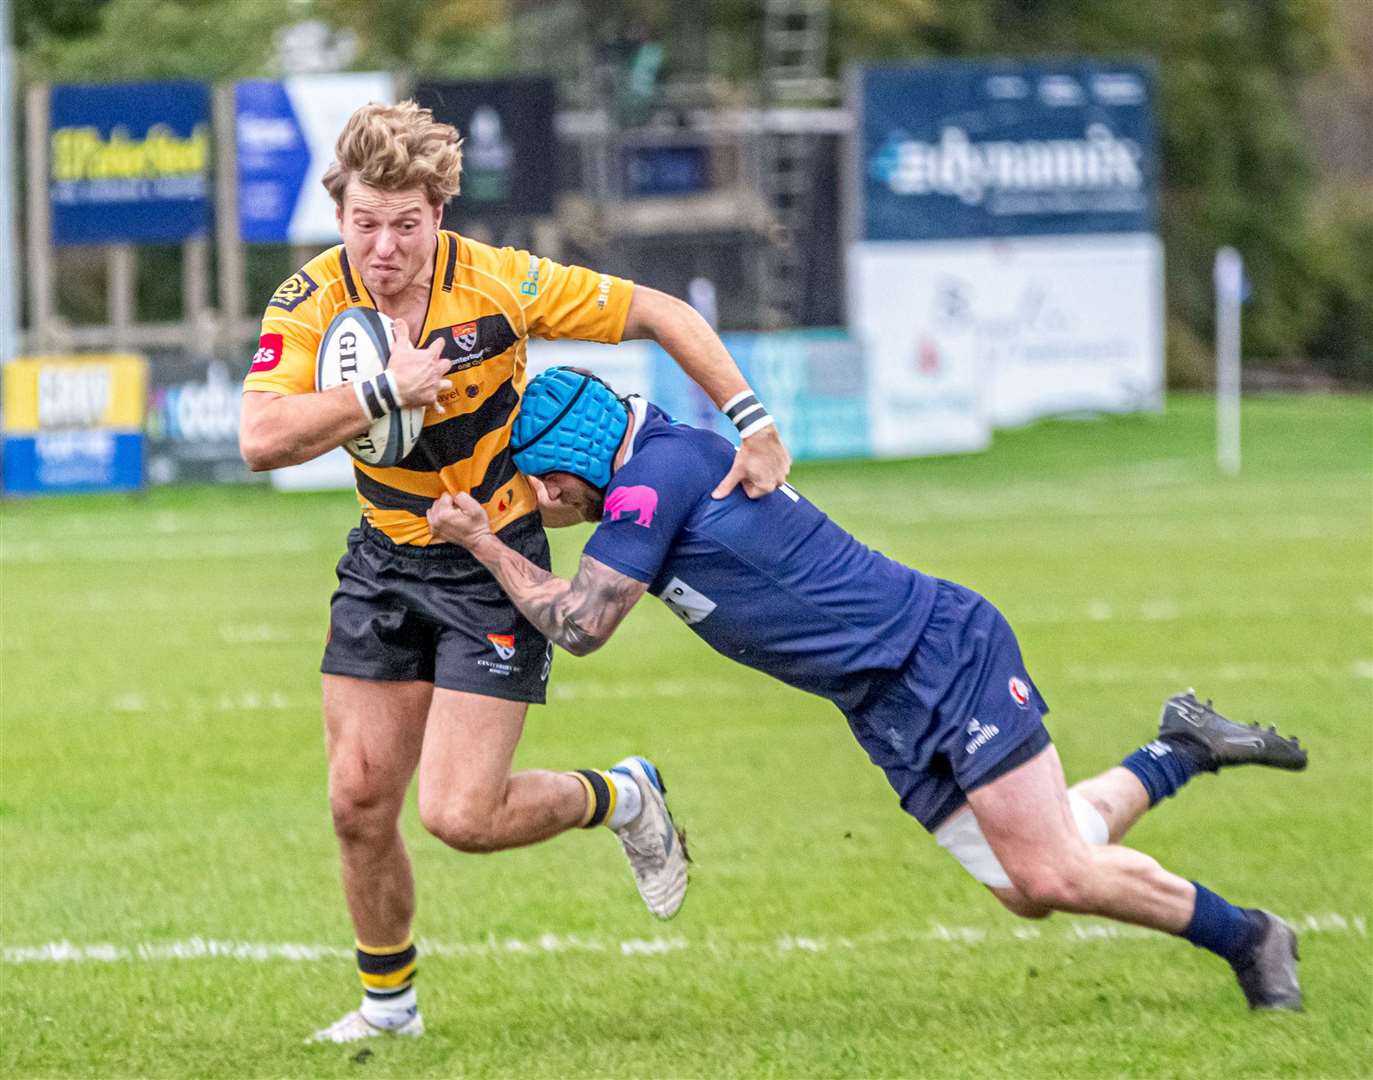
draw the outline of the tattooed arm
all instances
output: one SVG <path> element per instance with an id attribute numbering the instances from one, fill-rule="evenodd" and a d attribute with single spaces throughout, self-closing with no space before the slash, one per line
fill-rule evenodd
<path id="1" fill-rule="evenodd" d="M 577 575 L 569 582 L 535 565 L 492 535 L 484 509 L 465 492 L 455 496 L 443 495 L 427 513 L 431 531 L 435 538 L 465 546 L 493 575 L 524 616 L 551 641 L 577 656 L 585 656 L 603 645 L 648 587 L 584 554 Z"/>

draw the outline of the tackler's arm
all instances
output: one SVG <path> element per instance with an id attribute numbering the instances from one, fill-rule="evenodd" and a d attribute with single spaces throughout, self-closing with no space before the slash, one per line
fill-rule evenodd
<path id="1" fill-rule="evenodd" d="M 428 513 L 431 533 L 437 540 L 464 545 L 493 575 L 514 604 L 544 636 L 573 655 L 584 656 L 596 650 L 608 640 L 628 612 L 646 591 L 648 586 L 583 554 L 577 575 L 569 581 L 540 568 L 497 538 L 490 530 L 486 511 L 466 492 L 439 497 Z"/>

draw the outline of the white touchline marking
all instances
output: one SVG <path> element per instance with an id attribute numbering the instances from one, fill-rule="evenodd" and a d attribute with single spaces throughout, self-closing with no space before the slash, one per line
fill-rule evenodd
<path id="1" fill-rule="evenodd" d="M 1139 617 L 1141 621 L 1150 622 L 1173 621 L 1180 617 L 1181 609 L 1175 601 L 1165 599 L 1142 602 L 1139 608 Z"/>
<path id="2" fill-rule="evenodd" d="M 464 958 L 565 953 L 616 953 L 628 957 L 661 956 L 684 951 L 701 951 L 720 956 L 743 953 L 818 953 L 883 948 L 894 945 L 951 944 L 968 946 L 1044 940 L 1073 944 L 1147 939 L 1162 936 L 1145 928 L 1071 918 L 1046 927 L 1005 924 L 998 926 L 951 926 L 932 921 L 926 929 L 890 930 L 859 936 L 817 936 L 785 934 L 773 939 L 733 940 L 711 935 L 699 940 L 681 936 L 616 940 L 546 932 L 530 939 L 492 937 L 467 943 L 448 943 L 419 939 L 416 943 L 421 955 Z M 310 962 L 352 960 L 353 949 L 335 945 L 247 942 L 194 937 L 178 941 L 140 943 L 129 946 L 104 943 L 81 945 L 66 941 L 0 948 L 0 964 L 156 962 L 219 959 L 259 962 Z M 1324 912 L 1288 918 L 1295 929 L 1304 934 L 1348 934 L 1367 938 L 1366 917 Z"/>
<path id="3" fill-rule="evenodd" d="M 295 635 L 281 627 L 266 623 L 252 624 L 236 624 L 229 623 L 218 626 L 218 633 L 220 640 L 232 644 L 251 644 L 292 641 L 298 637 L 303 639 L 305 635 Z"/>

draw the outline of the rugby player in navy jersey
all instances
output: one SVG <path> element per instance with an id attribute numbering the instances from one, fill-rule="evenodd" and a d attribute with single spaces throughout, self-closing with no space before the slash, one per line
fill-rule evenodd
<path id="1" fill-rule="evenodd" d="M 1229 721 L 1187 692 L 1164 704 L 1158 737 L 1106 772 L 1069 788 L 1042 718 L 1048 708 L 1025 668 L 1012 628 L 990 602 L 962 586 L 922 574 L 865 547 L 787 484 L 761 499 L 709 497 L 736 453 L 728 440 L 678 422 L 640 398 L 620 399 L 600 379 L 573 368 L 554 368 L 530 382 L 512 433 L 515 462 L 534 479 L 544 509 L 599 524 L 584 548 L 576 576 L 567 581 L 534 564 L 493 535 L 484 509 L 467 495 L 441 496 L 427 515 L 434 538 L 464 546 L 494 575 L 516 606 L 549 640 L 579 656 L 602 646 L 645 591 L 658 596 L 714 649 L 735 660 L 836 703 L 873 762 L 882 767 L 905 808 L 1014 914 L 1034 919 L 1059 911 L 1102 916 L 1176 935 L 1229 961 L 1251 1008 L 1300 1009 L 1296 935 L 1287 923 L 1267 911 L 1236 906 L 1118 842 L 1144 811 L 1203 771 L 1250 763 L 1300 770 L 1308 760 L 1295 739 Z"/>

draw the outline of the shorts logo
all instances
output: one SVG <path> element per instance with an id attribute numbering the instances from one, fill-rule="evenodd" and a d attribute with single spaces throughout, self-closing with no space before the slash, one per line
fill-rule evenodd
<path id="1" fill-rule="evenodd" d="M 275 368 L 281 360 L 284 347 L 284 339 L 282 334 L 269 333 L 261 335 L 258 348 L 253 356 L 250 371 L 254 373 L 269 371 Z"/>
<path id="2" fill-rule="evenodd" d="M 515 654 L 515 639 L 513 635 L 487 634 L 486 638 L 502 661 L 507 661 L 513 658 Z"/>
<path id="3" fill-rule="evenodd" d="M 473 321 L 459 325 L 453 327 L 454 338 L 461 351 L 469 354 L 476 346 L 479 336 L 477 323 Z"/>
<path id="4" fill-rule="evenodd" d="M 316 283 L 302 270 L 280 285 L 269 301 L 268 306 L 277 307 L 288 312 L 293 310 L 313 293 L 317 288 Z"/>
<path id="5" fill-rule="evenodd" d="M 650 527 L 658 504 L 658 495 L 655 489 L 644 485 L 633 485 L 617 488 L 610 494 L 605 503 L 604 511 L 611 521 L 618 521 L 622 515 L 636 515 L 634 523 L 645 528 Z"/>
<path id="6" fill-rule="evenodd" d="M 1009 679 L 1008 689 L 1011 696 L 1019 708 L 1023 709 L 1027 707 L 1030 699 L 1029 687 L 1024 680 L 1014 676 Z"/>
<path id="7" fill-rule="evenodd" d="M 971 755 L 997 735 L 1000 729 L 996 724 L 990 724 L 984 725 L 974 718 L 967 724 L 966 731 L 969 738 L 965 746 L 965 753 Z"/>

